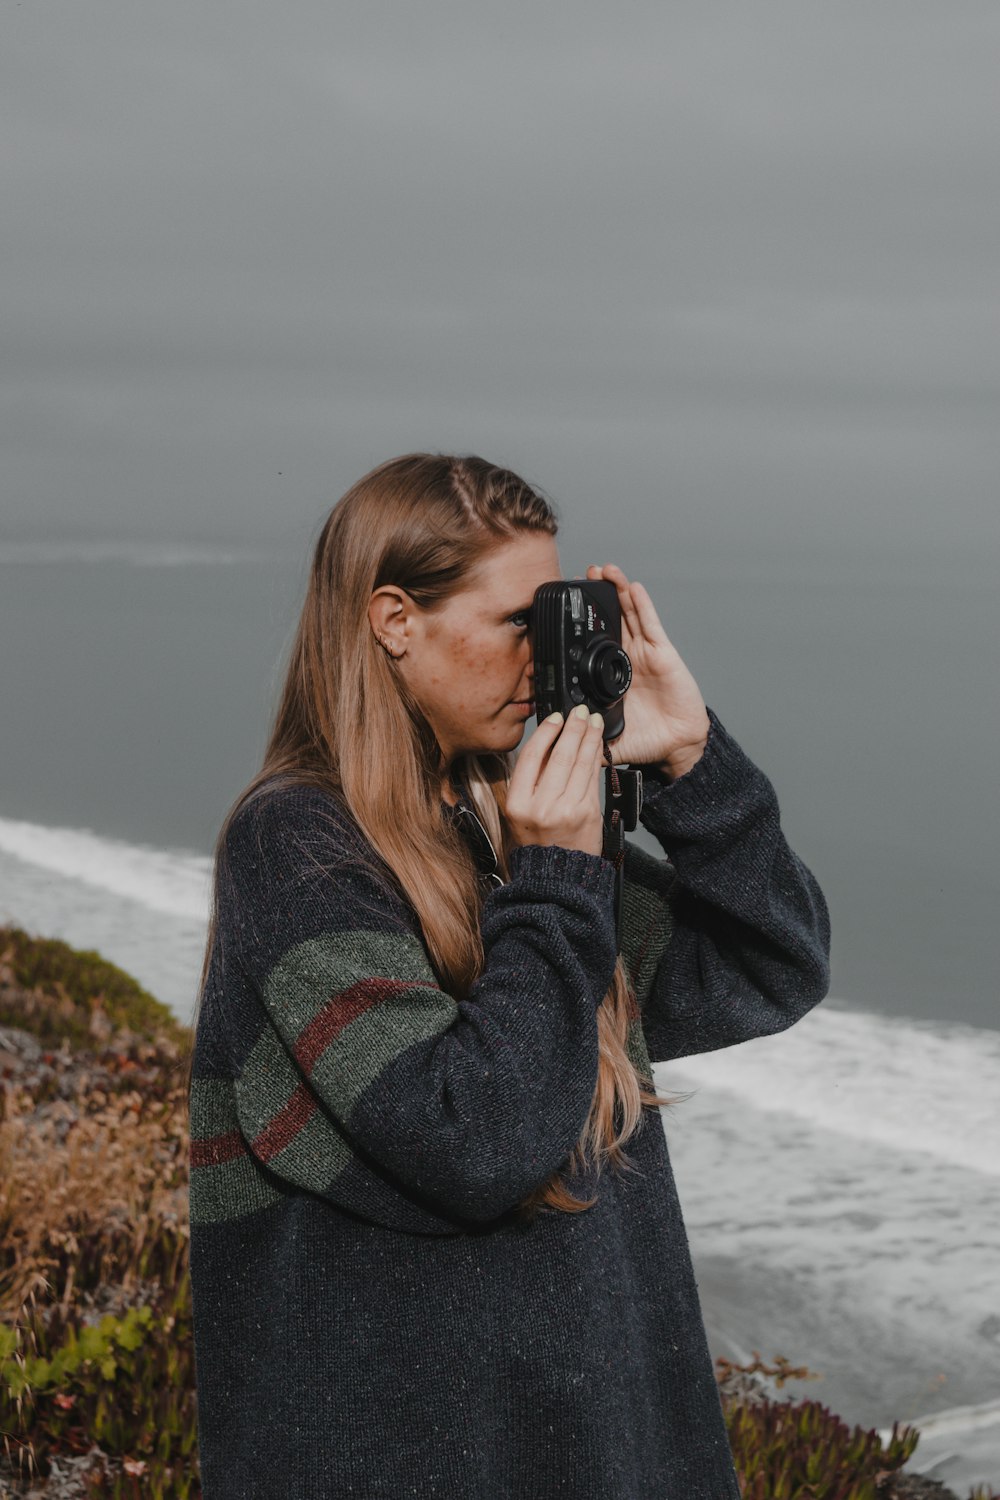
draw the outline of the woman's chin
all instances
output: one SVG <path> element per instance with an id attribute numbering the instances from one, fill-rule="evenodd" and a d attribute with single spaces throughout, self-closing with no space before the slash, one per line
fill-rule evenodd
<path id="1" fill-rule="evenodd" d="M 524 737 L 526 726 L 524 722 L 511 727 L 505 728 L 490 737 L 490 743 L 483 743 L 478 748 L 466 753 L 482 755 L 510 753 L 518 748 Z"/>
<path id="2" fill-rule="evenodd" d="M 526 717 L 507 714 L 507 723 L 500 720 L 485 730 L 479 742 L 475 745 L 466 747 L 461 753 L 468 755 L 481 755 L 509 753 L 517 748 L 523 740 L 528 722 Z"/>
<path id="3" fill-rule="evenodd" d="M 529 722 L 533 715 L 528 716 L 519 717 L 509 731 L 509 740 L 512 748 L 517 746 L 523 738 Z"/>

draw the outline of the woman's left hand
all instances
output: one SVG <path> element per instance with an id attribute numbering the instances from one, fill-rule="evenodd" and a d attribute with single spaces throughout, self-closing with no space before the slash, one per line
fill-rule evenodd
<path id="1" fill-rule="evenodd" d="M 657 765 L 672 779 L 684 774 L 701 758 L 711 725 L 698 685 L 664 631 L 649 594 L 640 583 L 631 583 L 618 565 L 588 566 L 587 578 L 615 583 L 622 616 L 622 644 L 632 663 L 632 682 L 624 697 L 625 729 L 610 747 L 614 764 Z"/>

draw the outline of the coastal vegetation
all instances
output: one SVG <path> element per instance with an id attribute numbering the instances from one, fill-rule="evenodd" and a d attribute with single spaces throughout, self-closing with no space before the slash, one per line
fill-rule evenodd
<path id="1" fill-rule="evenodd" d="M 198 1500 L 197 1419 L 188 1257 L 188 1126 L 184 1068 L 193 1038 L 168 1009 L 102 956 L 0 925 L 0 1500 L 75 1500 L 103 1496 L 132 1500 Z M 717 1363 L 723 1409 L 745 1500 L 956 1500 L 947 1489 L 907 1470 L 920 1436 L 912 1427 L 893 1428 L 891 1440 L 847 1425 L 820 1403 L 773 1398 L 787 1379 L 809 1375 L 779 1355 L 772 1366 Z M 1000 1500 L 980 1490 L 968 1500 Z"/>

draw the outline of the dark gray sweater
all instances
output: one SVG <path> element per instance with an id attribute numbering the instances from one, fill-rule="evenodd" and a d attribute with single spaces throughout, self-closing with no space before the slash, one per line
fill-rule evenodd
<path id="1" fill-rule="evenodd" d="M 412 908 L 363 859 L 372 850 L 334 798 L 315 790 L 287 788 L 250 803 L 234 819 L 219 874 L 220 923 L 197 1030 L 191 1101 L 191 1248 L 200 1458 L 205 1500 L 443 1497 L 456 1500 L 738 1500 L 739 1495 L 662 1121 L 650 1108 L 627 1149 L 636 1170 L 566 1177 L 572 1193 L 599 1201 L 579 1215 L 544 1209 L 526 1226 L 510 1210 L 566 1162 L 587 1118 L 597 1074 L 597 1010 L 615 966 L 613 867 L 601 857 L 553 846 L 515 849 L 509 883 L 487 895 L 481 920 L 486 964 L 468 998 L 457 1002 L 437 985 Z M 628 843 L 623 944 L 639 1005 L 627 1045 L 638 1068 L 786 1029 L 828 993 L 829 915 L 817 882 L 783 837 L 774 789 L 709 709 L 710 733 L 702 759 L 675 783 L 649 776 L 642 819 L 669 857 L 659 860 Z"/>

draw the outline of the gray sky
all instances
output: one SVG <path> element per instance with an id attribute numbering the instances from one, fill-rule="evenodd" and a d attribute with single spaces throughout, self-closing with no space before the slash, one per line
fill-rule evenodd
<path id="1" fill-rule="evenodd" d="M 376 461 L 415 447 L 477 451 L 518 468 L 570 510 L 662 526 L 691 546 L 843 548 L 846 553 L 955 550 L 979 557 L 997 542 L 998 254 L 997 107 L 1000 7 L 984 3 L 691 4 L 385 3 L 77 3 L 32 1 L 3 10 L 2 535 L 303 538 L 342 490 Z"/>

